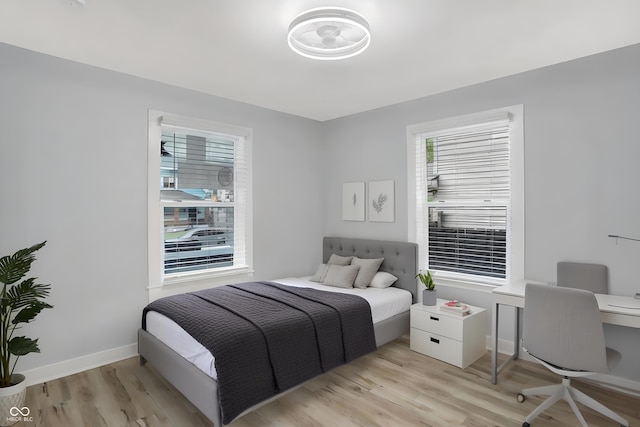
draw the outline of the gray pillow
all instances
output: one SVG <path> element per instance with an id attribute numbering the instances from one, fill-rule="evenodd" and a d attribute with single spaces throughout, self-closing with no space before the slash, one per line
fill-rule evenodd
<path id="1" fill-rule="evenodd" d="M 322 283 L 326 285 L 344 288 L 353 288 L 353 284 L 360 268 L 359 266 L 354 266 L 350 265 L 346 266 L 342 266 L 333 264 L 329 266 L 325 279 Z"/>
<path id="2" fill-rule="evenodd" d="M 390 286 L 397 281 L 397 277 L 389 273 L 378 271 L 375 275 L 370 284 L 369 287 L 376 288 L 386 288 Z"/>
<path id="3" fill-rule="evenodd" d="M 314 276 L 312 276 L 309 280 L 311 281 L 318 282 L 322 283 L 325 278 L 329 267 L 328 264 L 322 264 L 318 267 L 317 271 Z"/>
<path id="4" fill-rule="evenodd" d="M 365 259 L 354 257 L 350 265 L 359 265 L 360 269 L 354 283 L 354 288 L 364 288 L 368 287 L 378 270 L 384 259 L 385 258 Z"/>
<path id="5" fill-rule="evenodd" d="M 328 264 L 339 265 L 345 266 L 351 264 L 353 257 L 351 256 L 345 257 L 334 254 L 331 254 Z"/>

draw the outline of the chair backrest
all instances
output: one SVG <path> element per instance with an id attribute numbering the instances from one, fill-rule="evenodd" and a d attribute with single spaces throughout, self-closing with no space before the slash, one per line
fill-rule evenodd
<path id="1" fill-rule="evenodd" d="M 607 265 L 573 262 L 557 262 L 557 286 L 575 288 L 588 290 L 594 293 L 608 294 L 609 290 L 609 277 Z"/>
<path id="2" fill-rule="evenodd" d="M 527 352 L 536 357 L 558 367 L 571 370 L 580 370 L 604 373 L 609 371 L 607 363 L 606 348 L 601 316 L 595 296 L 592 292 L 578 289 L 557 287 L 545 285 L 527 284 L 525 290 L 524 320 L 522 342 Z"/>

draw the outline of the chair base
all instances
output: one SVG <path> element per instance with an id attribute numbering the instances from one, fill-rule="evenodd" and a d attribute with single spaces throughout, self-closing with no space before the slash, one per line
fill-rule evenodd
<path id="1" fill-rule="evenodd" d="M 571 408 L 583 427 L 589 427 L 577 406 L 576 401 L 584 405 L 617 422 L 622 426 L 628 427 L 629 423 L 619 415 L 589 396 L 572 386 L 568 377 L 564 377 L 561 384 L 524 389 L 518 396 L 518 401 L 523 402 L 525 396 L 538 395 L 548 395 L 549 397 L 525 418 L 524 426 L 528 426 L 536 417 L 559 401 L 563 399 L 568 402 Z"/>

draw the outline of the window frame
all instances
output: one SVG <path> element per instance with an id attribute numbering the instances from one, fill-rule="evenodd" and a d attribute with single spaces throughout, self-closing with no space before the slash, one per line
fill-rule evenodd
<path id="1" fill-rule="evenodd" d="M 524 175 L 524 108 L 522 104 L 426 122 L 407 126 L 407 172 L 408 194 L 408 240 L 418 243 L 422 240 L 418 235 L 420 229 L 428 233 L 428 224 L 422 212 L 427 212 L 428 206 L 427 198 L 418 193 L 422 188 L 416 181 L 416 152 L 417 136 L 426 133 L 433 133 L 449 129 L 491 122 L 508 113 L 510 130 L 510 205 L 507 220 L 507 270 L 505 279 L 495 279 L 487 277 L 459 274 L 451 272 L 437 272 L 438 283 L 473 289 L 489 286 L 499 286 L 516 281 L 524 281 L 525 245 Z M 428 248 L 419 247 L 419 269 L 427 269 L 426 263 Z"/>
<path id="2" fill-rule="evenodd" d="M 253 236 L 252 191 L 252 129 L 244 127 L 177 115 L 155 110 L 149 110 L 148 115 L 148 255 L 148 290 L 160 290 L 168 286 L 176 285 L 200 288 L 199 283 L 206 283 L 211 287 L 211 283 L 222 282 L 226 280 L 249 277 L 253 274 Z M 164 208 L 170 206 L 187 207 L 199 205 L 198 200 L 184 203 L 161 201 L 160 197 L 161 183 L 160 163 L 161 155 L 161 128 L 163 123 L 188 128 L 234 136 L 242 140 L 246 170 L 245 188 L 240 191 L 245 191 L 244 206 L 244 219 L 242 226 L 244 230 L 245 263 L 241 266 L 232 266 L 178 273 L 164 274 Z M 234 219 L 234 237 L 239 224 L 238 219 Z"/>

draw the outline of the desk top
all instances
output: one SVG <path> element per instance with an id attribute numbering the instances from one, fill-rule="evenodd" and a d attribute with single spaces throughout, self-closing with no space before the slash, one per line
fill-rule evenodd
<path id="1" fill-rule="evenodd" d="M 504 285 L 495 287 L 491 292 L 495 294 L 511 296 L 524 298 L 525 294 L 525 287 L 527 283 L 540 283 L 538 282 L 519 281 L 517 282 L 510 282 Z"/>
<path id="2" fill-rule="evenodd" d="M 632 316 L 640 317 L 640 300 L 636 299 L 632 296 L 624 296 L 605 294 L 595 294 L 600 311 L 604 313 L 610 313 L 615 315 Z M 532 281 L 523 281 L 510 283 L 503 286 L 494 288 L 492 292 L 496 295 L 496 301 L 500 303 L 514 304 L 522 308 L 524 304 L 525 290 L 526 283 L 540 283 Z"/>
<path id="3" fill-rule="evenodd" d="M 600 311 L 621 314 L 636 316 L 640 316 L 640 300 L 630 296 L 623 296 L 604 294 L 596 294 Z"/>

